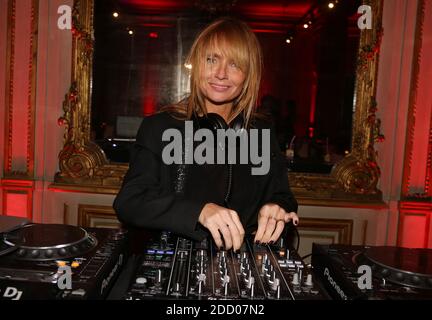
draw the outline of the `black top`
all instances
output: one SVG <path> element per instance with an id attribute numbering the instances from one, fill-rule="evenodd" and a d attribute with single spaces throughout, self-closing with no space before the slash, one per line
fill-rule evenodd
<path id="1" fill-rule="evenodd" d="M 167 165 L 162 160 L 162 150 L 169 142 L 162 141 L 162 135 L 165 130 L 171 128 L 177 129 L 184 135 L 185 122 L 173 118 L 166 111 L 144 118 L 138 132 L 136 142 L 131 153 L 131 157 L 129 169 L 124 179 L 122 187 L 114 202 L 114 208 L 120 221 L 128 225 L 159 230 L 166 230 L 196 240 L 201 240 L 211 234 L 197 221 L 204 204 L 211 202 L 225 207 L 224 200 L 227 191 L 228 171 L 228 164 L 207 164 Z M 271 129 L 270 169 L 266 175 L 252 175 L 251 170 L 252 164 L 232 164 L 232 183 L 229 201 L 229 207 L 238 213 L 246 233 L 251 233 L 257 229 L 257 215 L 261 207 L 267 203 L 276 203 L 288 212 L 297 211 L 297 203 L 289 188 L 287 171 L 284 158 L 280 151 L 274 132 L 269 123 L 262 120 L 253 120 L 251 128 L 262 129 L 266 128 Z M 178 187 L 179 182 L 184 183 L 180 193 Z"/>

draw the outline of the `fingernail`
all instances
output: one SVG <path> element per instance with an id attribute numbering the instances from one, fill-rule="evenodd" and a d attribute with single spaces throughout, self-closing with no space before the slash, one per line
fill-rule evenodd
<path id="1" fill-rule="evenodd" d="M 261 242 L 257 240 L 256 239 L 255 244 L 259 245 L 260 243 Z"/>
<path id="2" fill-rule="evenodd" d="M 275 242 L 273 241 L 269 241 L 269 243 L 267 244 L 271 245 Z"/>

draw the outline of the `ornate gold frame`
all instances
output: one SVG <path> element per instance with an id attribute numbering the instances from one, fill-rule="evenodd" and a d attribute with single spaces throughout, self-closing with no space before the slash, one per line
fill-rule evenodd
<path id="1" fill-rule="evenodd" d="M 335 205 L 351 205 L 358 202 L 375 204 L 381 202 L 382 195 L 377 186 L 380 173 L 376 160 L 375 142 L 383 138 L 379 131 L 380 120 L 376 118 L 376 85 L 380 43 L 382 34 L 382 0 L 364 0 L 364 3 L 372 7 L 373 19 L 373 30 L 362 30 L 359 49 L 356 91 L 356 108 L 353 120 L 352 148 L 351 153 L 335 165 L 330 175 L 297 173 L 289 173 L 290 184 L 300 204 Z M 90 140 L 90 114 L 93 38 L 93 0 L 75 0 L 73 11 L 73 45 L 71 86 L 63 104 L 64 114 L 59 120 L 59 124 L 65 126 L 64 146 L 59 155 L 59 165 L 60 171 L 56 174 L 53 188 L 58 188 L 86 192 L 113 194 L 117 193 L 127 169 L 127 165 L 109 163 L 102 150 Z"/>

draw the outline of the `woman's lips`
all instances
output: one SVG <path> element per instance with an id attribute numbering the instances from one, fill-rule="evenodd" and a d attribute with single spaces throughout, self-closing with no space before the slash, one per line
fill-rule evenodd
<path id="1" fill-rule="evenodd" d="M 231 86 L 221 85 L 212 83 L 208 84 L 216 91 L 219 92 L 223 92 L 227 91 L 230 87 Z"/>

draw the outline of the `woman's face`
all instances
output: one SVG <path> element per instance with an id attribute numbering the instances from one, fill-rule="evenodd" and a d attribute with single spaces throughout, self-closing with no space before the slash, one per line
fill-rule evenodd
<path id="1" fill-rule="evenodd" d="M 200 73 L 200 89 L 204 96 L 207 109 L 208 111 L 210 107 L 231 107 L 233 102 L 241 93 L 246 76 L 242 70 L 231 60 L 218 53 L 209 53 L 206 57 Z"/>

